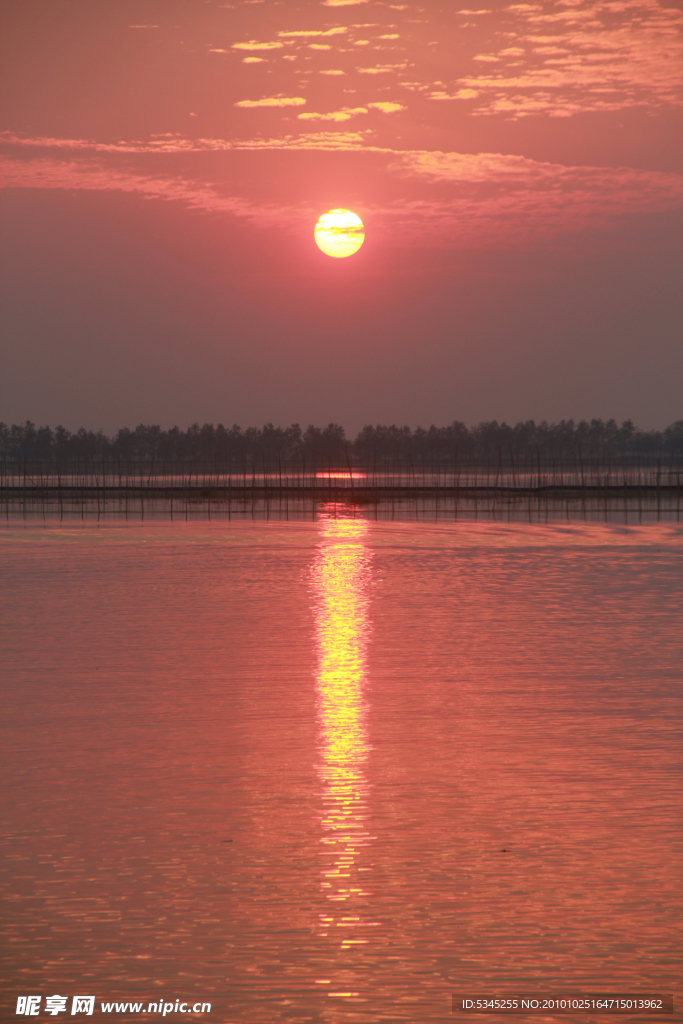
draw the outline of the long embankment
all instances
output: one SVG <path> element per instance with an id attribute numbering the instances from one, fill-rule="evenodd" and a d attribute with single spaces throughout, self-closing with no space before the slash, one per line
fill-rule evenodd
<path id="1" fill-rule="evenodd" d="M 84 484 L 47 485 L 43 484 L 0 485 L 0 502 L 44 501 L 119 500 L 123 498 L 169 500 L 275 500 L 287 498 L 372 504 L 378 501 L 440 497 L 449 498 L 515 499 L 533 497 L 542 497 L 571 500 L 607 497 L 614 498 L 650 498 L 683 496 L 683 484 L 635 485 L 626 483 L 592 484 L 583 485 L 552 483 L 531 484 L 511 486 L 482 483 L 477 485 L 452 483 L 434 484 L 376 483 L 371 485 L 343 486 L 322 483 L 281 485 L 276 483 L 255 481 L 242 486 L 204 483 L 197 485 L 188 483 L 173 485 L 128 482 L 122 485 Z"/>
<path id="2" fill-rule="evenodd" d="M 592 513 L 607 518 L 663 518 L 680 522 L 683 499 L 683 465 L 582 466 L 539 465 L 532 467 L 473 465 L 455 467 L 451 470 L 397 467 L 390 470 L 353 467 L 308 471 L 245 467 L 242 472 L 210 472 L 207 467 L 176 467 L 168 472 L 103 470 L 99 473 L 30 471 L 0 474 L 0 515 L 8 520 L 19 517 L 124 516 L 238 516 L 242 514 L 313 515 L 323 506 L 375 510 L 375 514 L 474 515 L 540 518 L 547 515 L 572 517 Z"/>

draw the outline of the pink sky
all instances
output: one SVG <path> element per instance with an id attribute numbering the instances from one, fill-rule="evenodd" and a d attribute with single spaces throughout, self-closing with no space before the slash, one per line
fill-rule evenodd
<path id="1" fill-rule="evenodd" d="M 340 422 L 353 431 L 365 423 L 610 416 L 659 427 L 683 415 L 681 273 L 683 12 L 657 0 L 557 0 L 551 3 L 423 4 L 341 0 L 318 2 L 123 0 L 114 4 L 23 0 L 2 5 L 3 97 L 0 125 L 4 280 L 0 419 L 112 429 L 141 422 Z M 321 212 L 341 205 L 363 217 L 365 246 L 349 260 L 331 260 L 316 249 L 312 230 Z"/>

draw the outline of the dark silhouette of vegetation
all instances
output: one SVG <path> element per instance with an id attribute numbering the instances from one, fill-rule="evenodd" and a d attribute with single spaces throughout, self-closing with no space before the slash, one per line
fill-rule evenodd
<path id="1" fill-rule="evenodd" d="M 36 427 L 32 422 L 9 426 L 0 422 L 0 467 L 4 476 L 22 472 L 94 474 L 98 472 L 155 475 L 176 471 L 212 473 L 302 471 L 332 468 L 358 468 L 377 472 L 402 469 L 452 471 L 455 466 L 498 466 L 507 470 L 532 466 L 661 464 L 678 465 L 683 459 L 683 419 L 660 431 L 643 431 L 628 420 L 619 425 L 613 420 L 594 419 L 589 422 L 566 420 L 553 424 L 528 421 L 511 426 L 493 420 L 470 428 L 458 421 L 444 427 L 415 428 L 380 425 L 364 427 L 354 439 L 346 439 L 344 428 L 334 422 L 323 428 L 310 425 L 304 430 L 296 423 L 284 429 L 269 423 L 259 429 L 194 424 L 184 431 L 177 427 L 165 430 L 155 425 L 141 425 L 132 430 L 124 427 L 111 437 L 81 428 L 75 434 L 62 427 Z"/>

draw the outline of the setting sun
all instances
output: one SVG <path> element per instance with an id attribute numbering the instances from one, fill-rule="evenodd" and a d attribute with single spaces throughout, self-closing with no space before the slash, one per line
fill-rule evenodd
<path id="1" fill-rule="evenodd" d="M 352 255 L 362 246 L 365 237 L 363 223 L 357 215 L 347 209 L 334 209 L 323 214 L 317 223 L 315 229 L 315 240 L 319 248 L 328 256 L 342 258 Z"/>

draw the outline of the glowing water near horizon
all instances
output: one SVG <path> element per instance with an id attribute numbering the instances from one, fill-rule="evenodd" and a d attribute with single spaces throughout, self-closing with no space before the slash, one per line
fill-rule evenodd
<path id="1" fill-rule="evenodd" d="M 0 881 L 9 893 L 3 920 L 3 1008 L 13 1020 L 17 994 L 95 994 L 99 1001 L 209 1000 L 212 1020 L 261 1024 L 363 1024 L 447 1020 L 454 991 L 671 991 L 680 1000 L 681 687 L 683 599 L 683 529 L 675 524 L 373 522 L 355 511 L 325 506 L 315 522 L 9 524 L 0 527 L 4 781 Z"/>

